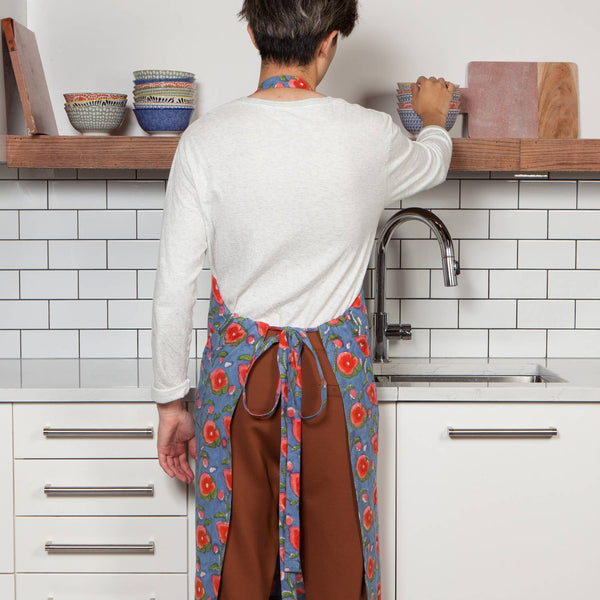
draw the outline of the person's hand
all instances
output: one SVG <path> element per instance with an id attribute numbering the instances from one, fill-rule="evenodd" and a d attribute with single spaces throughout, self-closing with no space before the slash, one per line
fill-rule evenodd
<path id="1" fill-rule="evenodd" d="M 181 399 L 171 402 L 157 405 L 159 413 L 159 423 L 157 437 L 157 444 L 159 464 L 170 477 L 175 476 L 185 483 L 191 483 L 194 479 L 194 474 L 188 463 L 187 456 L 188 447 L 191 456 L 196 459 L 195 421 L 193 417 L 185 408 Z"/>
<path id="2" fill-rule="evenodd" d="M 449 110 L 451 98 L 455 88 L 454 84 L 447 82 L 442 78 L 428 77 L 420 76 L 416 83 L 411 84 L 412 98 L 412 105 L 414 110 L 421 118 L 425 127 L 429 125 L 437 125 L 445 128 L 446 118 Z"/>

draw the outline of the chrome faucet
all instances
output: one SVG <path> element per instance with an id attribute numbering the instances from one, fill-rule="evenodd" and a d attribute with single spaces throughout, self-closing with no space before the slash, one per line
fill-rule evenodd
<path id="1" fill-rule="evenodd" d="M 388 353 L 388 337 L 394 337 L 404 339 L 410 339 L 412 334 L 410 324 L 399 325 L 397 324 L 387 325 L 387 314 L 384 310 L 385 295 L 386 249 L 392 234 L 398 225 L 410 220 L 415 220 L 423 222 L 429 226 L 435 235 L 440 245 L 444 282 L 444 286 L 457 286 L 457 276 L 460 272 L 459 264 L 455 257 L 452 239 L 444 223 L 431 211 L 415 207 L 410 207 L 397 212 L 387 221 L 382 230 L 376 247 L 377 260 L 375 274 L 376 280 L 375 308 L 373 317 L 374 327 L 374 336 L 373 361 L 382 362 L 389 362 Z"/>

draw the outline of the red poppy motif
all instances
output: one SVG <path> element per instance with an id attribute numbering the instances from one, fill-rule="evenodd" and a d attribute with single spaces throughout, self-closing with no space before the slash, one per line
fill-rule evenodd
<path id="1" fill-rule="evenodd" d="M 377 554 L 380 554 L 379 541 L 379 537 L 377 531 L 375 535 L 376 543 L 376 550 Z"/>
<path id="2" fill-rule="evenodd" d="M 199 484 L 200 494 L 205 497 L 209 498 L 216 495 L 216 486 L 215 482 L 211 476 L 207 473 L 201 473 Z"/>
<path id="3" fill-rule="evenodd" d="M 225 343 L 231 345 L 237 345 L 247 336 L 247 331 L 239 324 L 234 322 L 229 325 L 225 333 Z"/>
<path id="4" fill-rule="evenodd" d="M 218 591 L 220 586 L 220 576 L 218 575 L 213 574 L 212 577 L 213 591 L 215 595 L 218 595 Z"/>
<path id="5" fill-rule="evenodd" d="M 373 495 L 373 499 L 374 505 L 377 505 L 377 484 L 374 485 Z"/>
<path id="6" fill-rule="evenodd" d="M 363 353 L 366 357 L 370 355 L 370 351 L 367 340 L 367 336 L 363 334 L 363 335 L 356 336 L 355 340 L 356 340 Z"/>
<path id="7" fill-rule="evenodd" d="M 300 496 L 300 474 L 295 472 L 294 472 L 290 474 L 290 485 L 292 490 L 294 494 L 298 497 Z"/>
<path id="8" fill-rule="evenodd" d="M 231 437 L 230 427 L 231 425 L 231 417 L 227 415 L 223 417 L 223 423 L 228 437 Z"/>
<path id="9" fill-rule="evenodd" d="M 226 541 L 227 537 L 228 534 L 229 524 L 228 524 L 224 522 L 217 522 L 216 527 L 220 541 L 223 543 Z"/>
<path id="10" fill-rule="evenodd" d="M 368 384 L 366 388 L 366 392 L 372 404 L 377 404 L 377 398 L 376 383 L 372 382 Z"/>
<path id="11" fill-rule="evenodd" d="M 203 551 L 209 550 L 210 544 L 211 541 L 206 529 L 203 525 L 198 525 L 196 535 L 197 546 Z"/>
<path id="12" fill-rule="evenodd" d="M 223 304 L 223 300 L 217 285 L 216 280 L 213 275 L 212 278 L 211 284 L 212 290 L 212 292 L 217 303 L 219 304 Z"/>
<path id="13" fill-rule="evenodd" d="M 382 583 L 378 582 L 377 587 L 377 600 L 381 600 L 381 584 Z"/>
<path id="14" fill-rule="evenodd" d="M 289 528 L 290 543 L 294 549 L 299 550 L 300 538 L 300 533 L 299 528 L 298 526 L 294 526 Z"/>
<path id="15" fill-rule="evenodd" d="M 206 597 L 205 591 L 200 577 L 196 577 L 195 592 L 195 599 L 198 600 L 204 600 Z"/>
<path id="16" fill-rule="evenodd" d="M 220 437 L 219 432 L 214 421 L 210 420 L 207 420 L 204 425 L 203 430 L 203 438 L 207 445 L 212 446 L 217 445 Z"/>
<path id="17" fill-rule="evenodd" d="M 361 299 L 360 294 L 359 294 L 354 301 L 351 306 L 351 308 L 360 308 L 361 306 Z"/>
<path id="18" fill-rule="evenodd" d="M 230 469 L 226 468 L 223 470 L 223 474 L 226 485 L 228 489 L 228 490 L 232 490 L 232 472 Z"/>
<path id="19" fill-rule="evenodd" d="M 367 577 L 372 580 L 374 568 L 374 560 L 372 556 L 369 556 L 367 566 Z"/>
<path id="20" fill-rule="evenodd" d="M 293 421 L 292 429 L 293 435 L 296 440 L 300 442 L 301 440 L 301 419 L 296 417 Z"/>
<path id="21" fill-rule="evenodd" d="M 283 512 L 285 512 L 286 500 L 286 495 L 284 492 L 280 492 L 279 495 L 279 510 Z"/>
<path id="22" fill-rule="evenodd" d="M 340 372 L 346 377 L 351 377 L 357 372 L 360 365 L 358 358 L 352 353 L 348 351 L 345 351 L 338 354 L 337 361 L 337 365 Z"/>
<path id="23" fill-rule="evenodd" d="M 269 328 L 269 324 L 259 321 L 257 321 L 257 329 L 260 336 L 265 336 Z"/>
<path id="24" fill-rule="evenodd" d="M 370 464 L 369 460 L 365 454 L 359 456 L 357 462 L 356 471 L 358 476 L 361 481 L 365 480 L 369 474 Z"/>
<path id="25" fill-rule="evenodd" d="M 238 366 L 238 375 L 239 381 L 242 386 L 245 382 L 250 368 L 250 365 L 246 363 L 243 363 Z"/>
<path id="26" fill-rule="evenodd" d="M 373 450 L 374 454 L 377 455 L 378 453 L 378 433 L 375 433 L 371 438 L 371 443 Z"/>
<path id="27" fill-rule="evenodd" d="M 361 402 L 357 402 L 352 405 L 350 413 L 351 423 L 354 428 L 359 428 L 363 426 L 365 422 L 366 416 L 366 410 L 364 406 Z"/>
<path id="28" fill-rule="evenodd" d="M 226 372 L 221 368 L 216 368 L 210 375 L 210 379 L 212 391 L 218 394 L 224 392 L 226 387 L 228 383 L 228 378 Z"/>
<path id="29" fill-rule="evenodd" d="M 285 436 L 281 438 L 281 453 L 287 458 L 288 441 L 286 436 Z"/>
<path id="30" fill-rule="evenodd" d="M 373 513 L 372 509 L 370 505 L 367 505 L 363 512 L 363 524 L 366 530 L 369 530 L 371 526 L 372 525 Z"/>

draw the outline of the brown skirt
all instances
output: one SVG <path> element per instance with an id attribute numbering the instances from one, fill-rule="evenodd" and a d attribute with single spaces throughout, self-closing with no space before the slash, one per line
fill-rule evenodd
<path id="1" fill-rule="evenodd" d="M 308 335 L 318 356 L 327 384 L 327 405 L 317 417 L 302 421 L 302 437 L 300 511 L 301 524 L 300 557 L 307 600 L 366 600 L 361 535 L 341 391 L 318 332 L 309 330 Z M 268 600 L 278 564 L 279 534 L 278 519 L 281 419 L 281 402 L 272 417 L 260 419 L 250 416 L 239 401 L 234 412 L 231 425 L 232 469 L 232 508 L 218 598 L 222 600 Z M 246 385 L 248 408 L 256 413 L 264 413 L 273 406 L 278 381 L 277 348 L 276 343 L 260 356 L 250 371 Z M 301 353 L 302 375 L 302 411 L 304 415 L 314 414 L 320 406 L 320 378 L 313 354 L 304 346 Z M 268 329 L 267 336 L 279 334 L 279 329 Z"/>

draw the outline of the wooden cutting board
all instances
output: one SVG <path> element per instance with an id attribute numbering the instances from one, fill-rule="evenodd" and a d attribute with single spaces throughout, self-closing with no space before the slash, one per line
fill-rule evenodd
<path id="1" fill-rule="evenodd" d="M 5 17 L 2 21 L 2 28 L 21 102 L 29 135 L 38 134 L 58 135 L 58 132 L 43 68 L 34 33 L 13 19 Z"/>
<path id="2" fill-rule="evenodd" d="M 461 112 L 467 113 L 468 134 L 469 138 L 523 138 L 571 139 L 579 137 L 578 102 L 578 76 L 576 63 L 554 62 L 495 62 L 477 61 L 468 63 L 468 87 L 461 89 Z"/>

